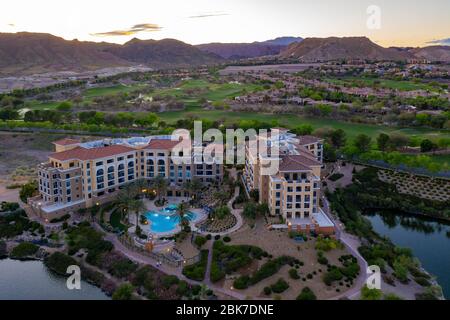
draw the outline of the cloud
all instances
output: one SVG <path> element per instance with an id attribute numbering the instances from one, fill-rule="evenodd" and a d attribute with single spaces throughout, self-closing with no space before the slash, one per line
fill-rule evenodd
<path id="1" fill-rule="evenodd" d="M 212 12 L 210 13 L 201 13 L 197 15 L 189 16 L 188 18 L 192 19 L 203 18 L 214 17 L 221 16 L 225 16 L 229 15 L 228 13 L 220 12 Z"/>
<path id="2" fill-rule="evenodd" d="M 15 24 L 11 23 L 9 23 L 8 26 L 13 27 L 15 27 Z"/>
<path id="3" fill-rule="evenodd" d="M 136 34 L 142 32 L 154 32 L 159 31 L 163 28 L 156 24 L 147 23 L 143 23 L 145 24 L 137 24 L 128 29 L 122 30 L 116 30 L 90 34 L 93 36 L 127 36 Z"/>
<path id="4" fill-rule="evenodd" d="M 450 38 L 445 38 L 447 39 L 433 40 L 426 43 L 430 44 L 447 45 L 449 45 L 450 47 Z"/>

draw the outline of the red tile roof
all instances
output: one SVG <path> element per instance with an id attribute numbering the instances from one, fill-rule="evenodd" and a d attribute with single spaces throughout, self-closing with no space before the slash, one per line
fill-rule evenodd
<path id="1" fill-rule="evenodd" d="M 317 137 L 309 135 L 304 135 L 302 136 L 298 136 L 295 138 L 299 139 L 299 143 L 302 145 L 305 145 L 319 142 L 322 139 Z"/>
<path id="2" fill-rule="evenodd" d="M 58 160 L 63 161 L 75 159 L 82 160 L 92 160 L 111 156 L 132 151 L 136 151 L 133 148 L 121 145 L 112 145 L 110 146 L 86 149 L 88 148 L 77 147 L 73 149 L 61 152 L 54 153 L 50 155 L 50 157 Z"/>
<path id="3" fill-rule="evenodd" d="M 58 145 L 64 146 L 69 145 L 77 144 L 81 143 L 81 141 L 76 139 L 67 138 L 63 138 L 65 139 L 58 140 L 54 142 L 53 143 L 53 144 Z"/>
<path id="4" fill-rule="evenodd" d="M 181 142 L 167 139 L 152 139 L 148 145 L 148 146 L 145 147 L 145 149 L 152 149 L 167 150 L 171 150 Z"/>
<path id="5" fill-rule="evenodd" d="M 307 157 L 303 155 L 289 155 L 282 157 L 279 168 L 279 171 L 292 171 L 311 170 L 311 166 L 321 166 L 320 162 L 314 159 Z"/>

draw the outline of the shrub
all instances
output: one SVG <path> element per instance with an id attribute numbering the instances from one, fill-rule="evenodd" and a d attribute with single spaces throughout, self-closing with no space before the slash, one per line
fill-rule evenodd
<path id="1" fill-rule="evenodd" d="M 55 272 L 61 275 L 66 275 L 66 273 L 68 266 L 73 265 L 77 265 L 77 263 L 75 259 L 67 255 L 60 252 L 55 252 L 49 256 L 45 258 L 44 263 L 46 267 Z"/>
<path id="2" fill-rule="evenodd" d="M 33 255 L 38 251 L 39 247 L 36 245 L 32 243 L 28 242 L 23 242 L 21 243 L 12 249 L 11 254 L 10 254 L 12 258 L 18 259 L 25 258 L 29 256 Z"/>
<path id="3" fill-rule="evenodd" d="M 118 287 L 112 296 L 112 299 L 115 300 L 131 300 L 131 299 L 133 295 L 134 288 L 131 284 L 127 283 L 124 283 Z"/>
<path id="4" fill-rule="evenodd" d="M 345 175 L 341 173 L 335 173 L 329 177 L 329 181 L 330 180 L 334 182 L 340 179 Z"/>
<path id="5" fill-rule="evenodd" d="M 292 268 L 289 271 L 289 276 L 293 279 L 299 279 L 300 277 L 296 269 Z"/>
<path id="6" fill-rule="evenodd" d="M 361 300 L 380 300 L 382 296 L 382 291 L 377 289 L 370 289 L 365 285 L 361 290 Z"/>
<path id="7" fill-rule="evenodd" d="M 205 274 L 208 255 L 208 250 L 202 250 L 200 254 L 201 254 L 201 256 L 200 261 L 194 264 L 186 266 L 183 268 L 182 273 L 188 278 L 193 280 L 202 281 L 204 278 Z"/>
<path id="8" fill-rule="evenodd" d="M 214 239 L 217 240 L 221 239 L 220 238 L 220 235 L 215 235 Z"/>
<path id="9" fill-rule="evenodd" d="M 163 286 L 167 289 L 174 285 L 178 284 L 180 280 L 179 280 L 177 276 L 173 275 L 168 275 L 164 277 L 163 276 L 162 282 Z"/>
<path id="10" fill-rule="evenodd" d="M 273 292 L 272 291 L 271 287 L 266 286 L 263 290 L 265 295 L 269 295 Z"/>
<path id="11" fill-rule="evenodd" d="M 197 236 L 194 241 L 194 243 L 195 243 L 197 247 L 201 248 L 207 241 L 207 239 L 205 237 L 201 236 Z"/>
<path id="12" fill-rule="evenodd" d="M 324 256 L 323 251 L 318 251 L 317 254 L 317 260 L 319 264 L 326 265 L 328 264 L 328 259 Z"/>
<path id="13" fill-rule="evenodd" d="M 289 284 L 282 278 L 279 278 L 277 282 L 271 285 L 271 288 L 274 293 L 281 293 L 288 289 L 289 288 Z"/>
<path id="14" fill-rule="evenodd" d="M 317 298 L 313 291 L 308 287 L 306 287 L 302 289 L 301 293 L 297 296 L 296 300 L 316 300 Z"/>
<path id="15" fill-rule="evenodd" d="M 212 237 L 211 234 L 207 234 L 206 238 L 207 240 L 211 240 Z"/>
<path id="16" fill-rule="evenodd" d="M 241 276 L 234 280 L 233 284 L 234 288 L 239 289 L 245 289 L 248 287 L 250 278 L 249 276 Z"/>
<path id="17" fill-rule="evenodd" d="M 223 241 L 227 243 L 231 241 L 231 238 L 228 236 L 224 236 L 223 239 Z"/>
<path id="18" fill-rule="evenodd" d="M 343 276 L 340 270 L 336 267 L 332 268 L 331 267 L 330 271 L 324 274 L 323 279 L 324 283 L 329 286 L 335 281 L 338 281 L 342 279 L 343 277 Z"/>

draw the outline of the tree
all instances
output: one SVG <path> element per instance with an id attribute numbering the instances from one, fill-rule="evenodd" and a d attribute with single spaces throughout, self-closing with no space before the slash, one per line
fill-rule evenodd
<path id="1" fill-rule="evenodd" d="M 252 189 L 249 193 L 251 199 L 252 199 L 256 202 L 260 201 L 259 200 L 259 191 L 256 189 Z"/>
<path id="2" fill-rule="evenodd" d="M 389 144 L 390 136 L 384 133 L 380 133 L 378 137 L 377 138 L 377 143 L 379 150 L 384 151 L 386 151 L 388 148 Z"/>
<path id="3" fill-rule="evenodd" d="M 66 112 L 70 111 L 72 108 L 72 103 L 68 101 L 63 101 L 65 102 L 61 102 L 57 107 L 58 112 L 59 111 Z"/>
<path id="4" fill-rule="evenodd" d="M 253 202 L 248 202 L 244 204 L 243 214 L 244 216 L 249 219 L 254 219 L 256 218 L 257 208 L 256 204 Z"/>
<path id="5" fill-rule="evenodd" d="M 371 139 L 369 136 L 368 136 L 364 134 L 359 134 L 355 139 L 354 144 L 360 154 L 370 151 Z"/>
<path id="6" fill-rule="evenodd" d="M 316 300 L 317 298 L 313 291 L 308 287 L 306 287 L 302 289 L 301 293 L 297 296 L 296 300 Z"/>
<path id="7" fill-rule="evenodd" d="M 184 227 L 189 225 L 189 222 L 192 218 L 192 214 L 189 210 L 188 212 L 189 207 L 188 203 L 184 202 L 181 202 L 178 206 L 177 208 L 176 215 L 180 225 Z"/>
<path id="8" fill-rule="evenodd" d="M 159 203 L 161 200 L 161 195 L 163 192 L 164 194 L 167 189 L 168 184 L 166 179 L 164 177 L 160 176 L 156 176 L 152 181 L 152 185 L 156 190 Z"/>
<path id="9" fill-rule="evenodd" d="M 123 189 L 121 189 L 116 199 L 116 204 L 122 214 L 122 218 L 127 215 L 132 211 L 134 210 L 135 203 L 134 202 L 137 196 L 137 190 L 134 184 L 126 184 Z"/>
<path id="10" fill-rule="evenodd" d="M 421 151 L 422 152 L 429 152 L 435 150 L 437 147 L 433 142 L 428 139 L 423 139 L 425 140 L 422 140 L 420 145 Z"/>
<path id="11" fill-rule="evenodd" d="M 406 136 L 406 135 L 399 133 L 394 133 L 390 135 L 390 139 L 389 143 L 392 147 L 396 149 L 404 147 L 404 146 L 408 145 L 409 141 L 409 137 Z"/>
<path id="12" fill-rule="evenodd" d="M 198 193 L 202 190 L 203 186 L 203 185 L 199 179 L 198 178 L 194 178 L 190 181 L 186 181 L 183 186 L 185 190 L 187 190 L 189 193 L 193 195 L 194 199 L 197 199 L 198 195 Z"/>
<path id="13" fill-rule="evenodd" d="M 378 289 L 370 289 L 365 285 L 363 286 L 361 290 L 361 300 L 380 300 L 382 296 L 382 291 Z"/>
<path id="14" fill-rule="evenodd" d="M 130 205 L 130 209 L 135 213 L 136 217 L 136 234 L 140 235 L 139 218 L 140 214 L 146 211 L 146 207 L 141 199 L 135 199 L 131 201 Z"/>
<path id="15" fill-rule="evenodd" d="M 307 124 L 302 124 L 304 125 L 301 125 L 292 130 L 292 132 L 298 135 L 309 135 L 313 132 L 313 128 L 311 125 Z"/>
<path id="16" fill-rule="evenodd" d="M 341 129 L 339 129 L 331 131 L 330 135 L 330 139 L 331 143 L 334 147 L 338 149 L 344 146 L 346 142 L 346 135 L 345 131 Z"/>
<path id="17" fill-rule="evenodd" d="M 223 206 L 219 207 L 214 210 L 214 217 L 215 217 L 220 220 L 224 219 L 227 216 L 231 214 L 231 212 L 228 206 L 224 205 L 226 206 Z"/>
<path id="18" fill-rule="evenodd" d="M 20 192 L 19 191 L 19 196 L 22 202 L 26 203 L 28 198 L 32 197 L 36 195 L 37 195 L 38 190 L 38 186 L 37 181 L 32 181 L 27 183 L 22 186 Z"/>
<path id="19" fill-rule="evenodd" d="M 112 297 L 113 300 L 131 300 L 133 294 L 134 288 L 130 283 L 124 283 L 117 288 L 113 294 Z"/>

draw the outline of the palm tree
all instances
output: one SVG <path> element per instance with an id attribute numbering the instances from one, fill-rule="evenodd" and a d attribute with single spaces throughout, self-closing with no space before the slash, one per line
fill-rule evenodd
<path id="1" fill-rule="evenodd" d="M 137 195 L 135 186 L 132 184 L 128 184 L 122 189 L 120 191 L 117 197 L 116 202 L 117 207 L 118 207 L 122 214 L 122 218 L 123 220 L 124 216 L 128 215 L 132 209 L 133 203 Z"/>
<path id="2" fill-rule="evenodd" d="M 130 209 L 135 213 L 136 217 L 136 234 L 138 234 L 138 229 L 140 229 L 139 224 L 139 218 L 140 214 L 146 211 L 146 208 L 143 201 L 140 199 L 134 199 L 130 204 Z"/>
<path id="3" fill-rule="evenodd" d="M 188 212 L 189 207 L 188 203 L 184 202 L 182 202 L 178 205 L 176 213 L 176 218 L 181 226 L 185 226 L 189 225 L 189 222 L 192 218 L 192 214 L 189 210 Z"/>
<path id="4" fill-rule="evenodd" d="M 134 182 L 133 181 L 133 185 L 136 190 L 135 190 L 137 194 L 141 194 L 149 192 L 148 191 L 149 184 L 147 180 L 142 178 L 143 179 L 139 179 Z"/>
<path id="5" fill-rule="evenodd" d="M 161 200 L 161 194 L 167 190 L 167 186 L 168 186 L 167 180 L 164 177 L 160 176 L 156 176 L 152 181 L 152 186 L 156 189 L 159 203 Z"/>
<path id="6" fill-rule="evenodd" d="M 198 178 L 195 178 L 190 181 L 186 181 L 184 185 L 184 187 L 189 193 L 193 195 L 195 201 L 196 197 L 197 199 L 198 194 L 202 189 L 203 188 L 203 184 L 201 182 Z"/>

